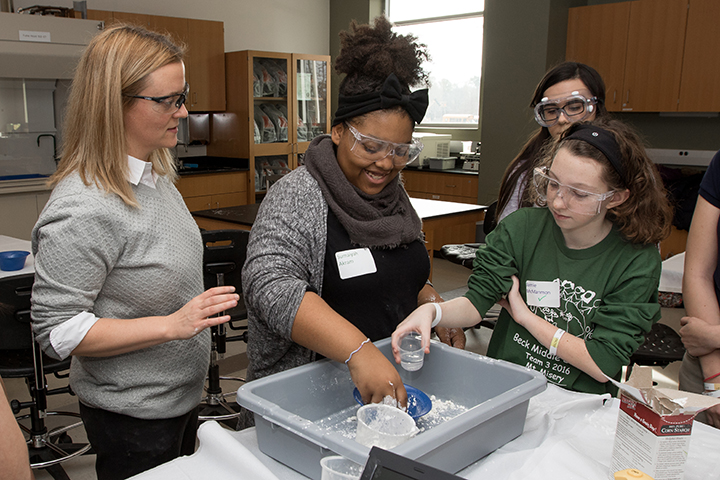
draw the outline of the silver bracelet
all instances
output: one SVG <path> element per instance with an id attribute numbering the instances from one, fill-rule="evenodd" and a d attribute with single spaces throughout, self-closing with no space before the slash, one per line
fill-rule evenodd
<path id="1" fill-rule="evenodd" d="M 368 338 L 364 341 L 363 341 L 357 349 L 350 353 L 350 354 L 346 361 L 345 359 L 345 364 L 347 365 L 350 360 L 351 360 L 352 356 L 360 350 L 366 343 L 370 342 L 370 339 Z"/>

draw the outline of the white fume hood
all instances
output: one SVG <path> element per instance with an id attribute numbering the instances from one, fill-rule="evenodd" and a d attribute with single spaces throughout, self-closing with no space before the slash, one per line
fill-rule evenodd
<path id="1" fill-rule="evenodd" d="M 84 48 L 95 34 L 103 28 L 103 22 L 99 21 L 36 15 L 9 13 L 0 13 L 0 77 L 11 78 L 55 79 L 72 79 L 75 67 Z"/>

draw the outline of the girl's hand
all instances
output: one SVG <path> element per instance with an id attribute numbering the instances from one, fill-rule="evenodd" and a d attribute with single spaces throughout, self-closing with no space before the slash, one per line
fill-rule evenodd
<path id="1" fill-rule="evenodd" d="M 530 318 L 535 315 L 529 310 L 519 291 L 519 279 L 513 274 L 512 279 L 513 284 L 506 297 L 497 303 L 507 310 L 516 323 L 524 327 L 525 320 Z"/>
<path id="2" fill-rule="evenodd" d="M 355 353 L 347 364 L 354 384 L 358 389 L 364 403 L 382 403 L 386 396 L 390 396 L 396 400 L 399 406 L 405 407 L 407 403 L 407 394 L 399 373 L 391 363 L 372 343 L 368 342 L 359 351 Z"/>
<path id="3" fill-rule="evenodd" d="M 196 335 L 206 328 L 228 322 L 231 315 L 216 317 L 212 316 L 237 306 L 239 295 L 234 293 L 235 286 L 223 286 L 209 289 L 191 300 L 179 310 L 167 317 L 172 339 L 189 339 Z"/>
<path id="4" fill-rule="evenodd" d="M 687 351 L 692 355 L 697 357 L 706 355 L 718 348 L 719 334 L 718 330 L 720 330 L 717 326 L 711 325 L 699 318 L 686 316 L 681 318 L 681 327 L 679 331 L 683 343 Z"/>
<path id="5" fill-rule="evenodd" d="M 422 305 L 416 309 L 402 322 L 397 327 L 393 333 L 391 342 L 393 355 L 397 364 L 401 363 L 401 359 L 399 349 L 399 342 L 402 337 L 411 332 L 416 332 L 420 334 L 425 353 L 429 354 L 429 349 L 431 329 L 431 324 L 435 317 L 435 307 L 430 303 Z"/>

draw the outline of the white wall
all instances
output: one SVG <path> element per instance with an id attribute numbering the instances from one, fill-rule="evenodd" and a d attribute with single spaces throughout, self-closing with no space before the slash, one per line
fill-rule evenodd
<path id="1" fill-rule="evenodd" d="M 255 50 L 329 55 L 329 0 L 87 0 L 88 9 L 104 10 L 220 21 L 224 21 L 225 35 L 225 51 Z M 72 0 L 54 0 L 43 2 L 35 0 L 14 0 L 15 9 L 40 4 L 72 8 L 73 4 Z"/>

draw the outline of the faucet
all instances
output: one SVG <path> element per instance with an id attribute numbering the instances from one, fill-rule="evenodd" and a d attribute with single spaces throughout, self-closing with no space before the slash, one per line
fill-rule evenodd
<path id="1" fill-rule="evenodd" d="M 53 143 L 53 158 L 56 163 L 58 162 L 56 147 L 56 136 L 53 134 L 41 134 L 36 138 L 38 147 L 40 146 L 40 139 L 43 137 L 52 137 Z"/>

